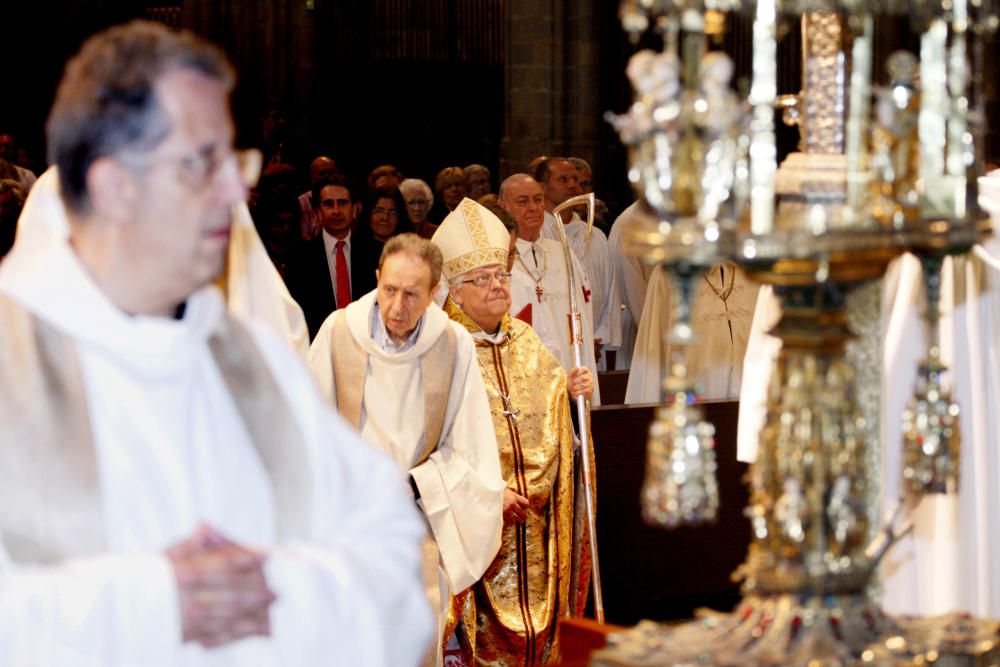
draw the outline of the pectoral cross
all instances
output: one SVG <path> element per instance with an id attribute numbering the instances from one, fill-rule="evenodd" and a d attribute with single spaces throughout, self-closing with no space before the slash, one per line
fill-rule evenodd
<path id="1" fill-rule="evenodd" d="M 542 303 L 543 299 L 544 291 L 541 285 L 536 284 L 536 288 L 535 291 L 538 303 Z"/>
<path id="2" fill-rule="evenodd" d="M 503 413 L 505 417 L 510 417 L 515 422 L 517 422 L 517 418 L 521 411 L 512 407 L 510 400 L 509 395 L 499 391 L 504 407 Z"/>

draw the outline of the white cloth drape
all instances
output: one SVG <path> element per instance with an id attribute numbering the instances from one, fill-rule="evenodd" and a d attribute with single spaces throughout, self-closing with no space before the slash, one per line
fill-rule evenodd
<path id="1" fill-rule="evenodd" d="M 623 306 L 620 319 L 621 333 L 621 346 L 616 359 L 616 369 L 621 370 L 628 370 L 631 365 L 639 321 L 641 321 L 647 288 L 653 266 L 644 265 L 635 257 L 624 253 L 622 245 L 624 233 L 633 221 L 646 216 L 638 200 L 625 209 L 614 222 L 608 236 L 609 250 L 615 270 L 617 287 L 619 292 L 619 302 Z"/>

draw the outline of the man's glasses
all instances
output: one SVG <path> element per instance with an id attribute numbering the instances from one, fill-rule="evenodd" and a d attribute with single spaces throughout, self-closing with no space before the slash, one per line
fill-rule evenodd
<path id="1" fill-rule="evenodd" d="M 494 279 L 501 285 L 506 284 L 510 281 L 512 273 L 504 271 L 500 271 L 493 273 L 486 273 L 478 274 L 473 278 L 461 281 L 462 284 L 472 284 L 477 287 L 481 288 L 490 285 Z"/>
<path id="2" fill-rule="evenodd" d="M 192 189 L 199 190 L 203 189 L 223 171 L 230 163 L 234 164 L 244 185 L 249 188 L 255 186 L 260 176 L 262 164 L 262 154 L 258 149 L 232 150 L 219 151 L 213 146 L 207 146 L 188 155 L 173 158 L 160 156 L 150 153 L 141 154 L 127 153 L 121 156 L 123 160 L 137 166 L 148 167 L 160 164 L 176 164 L 180 179 Z"/>

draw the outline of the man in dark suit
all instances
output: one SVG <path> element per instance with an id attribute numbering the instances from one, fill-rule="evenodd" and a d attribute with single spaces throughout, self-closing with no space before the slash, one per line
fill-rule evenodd
<path id="1" fill-rule="evenodd" d="M 371 249 L 352 242 L 353 227 L 361 212 L 361 204 L 353 184 L 343 176 L 336 175 L 317 181 L 312 190 L 312 205 L 317 214 L 321 233 L 311 240 L 303 242 L 289 263 L 286 280 L 289 291 L 303 309 L 312 339 L 329 314 L 374 289 L 377 258 L 371 257 Z"/>

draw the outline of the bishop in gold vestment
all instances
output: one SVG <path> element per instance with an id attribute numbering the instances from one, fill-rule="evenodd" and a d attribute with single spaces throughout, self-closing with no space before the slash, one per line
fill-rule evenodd
<path id="1" fill-rule="evenodd" d="M 476 341 L 476 354 L 487 392 L 505 483 L 504 524 L 499 554 L 465 599 L 465 625 L 477 665 L 529 665 L 549 663 L 558 658 L 557 619 L 571 615 L 575 595 L 570 589 L 573 557 L 574 505 L 573 436 L 569 396 L 593 392 L 593 376 L 584 368 L 573 369 L 569 377 L 529 324 L 509 317 L 510 292 L 506 258 L 509 241 L 508 231 L 489 211 L 467 199 L 440 226 L 433 240 L 441 247 L 451 294 L 444 307 L 450 318 L 466 327 Z"/>

